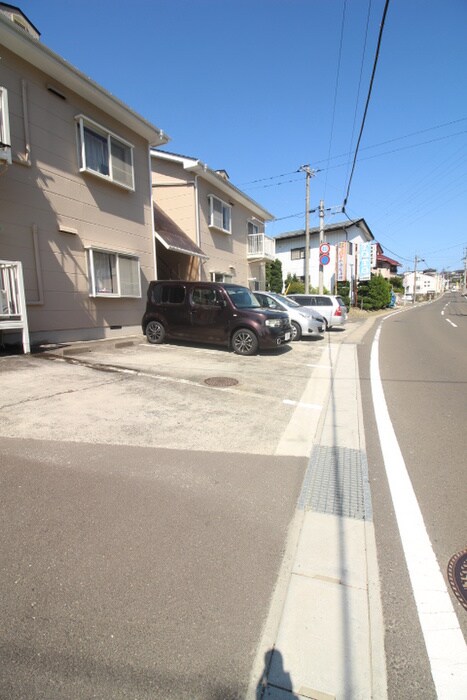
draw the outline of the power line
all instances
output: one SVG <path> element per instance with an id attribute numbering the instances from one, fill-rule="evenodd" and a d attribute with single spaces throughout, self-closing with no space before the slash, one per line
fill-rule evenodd
<path id="1" fill-rule="evenodd" d="M 343 206 L 346 206 L 350 192 L 350 189 L 356 164 L 358 152 L 363 133 L 364 128 L 369 105 L 378 61 L 382 38 L 386 17 L 390 0 L 386 0 L 383 13 L 377 45 L 370 83 L 366 102 L 361 126 L 359 136 L 357 142 L 350 176 Z"/>
<path id="2" fill-rule="evenodd" d="M 364 40 L 361 63 L 360 68 L 360 72 L 356 98 L 355 102 L 355 106 L 351 136 L 349 146 L 349 156 L 352 150 L 352 145 L 354 137 L 356 123 L 358 107 L 360 96 L 360 91 L 362 82 L 364 62 L 366 51 L 368 35 L 369 24 L 371 11 L 372 0 L 369 0 L 368 5 L 367 19 L 366 24 Z M 349 174 L 349 170 L 347 170 L 346 177 L 347 180 Z M 348 165 L 350 168 L 350 160 Z"/>

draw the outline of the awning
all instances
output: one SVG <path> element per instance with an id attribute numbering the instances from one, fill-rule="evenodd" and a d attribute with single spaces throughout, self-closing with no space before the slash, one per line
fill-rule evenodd
<path id="1" fill-rule="evenodd" d="M 154 204 L 154 221 L 156 237 L 166 249 L 187 255 L 207 259 L 209 258 L 170 217 L 156 204 Z"/>

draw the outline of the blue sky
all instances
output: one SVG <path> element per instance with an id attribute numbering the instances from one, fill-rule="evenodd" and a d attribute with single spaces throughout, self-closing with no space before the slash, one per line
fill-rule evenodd
<path id="1" fill-rule="evenodd" d="M 342 205 L 348 187 L 351 163 L 362 118 L 385 0 L 113 0 L 25 0 L 16 3 L 42 33 L 41 41 L 171 136 L 167 150 L 198 158 L 214 169 L 227 169 L 232 182 L 274 214 L 277 220 L 267 225 L 269 236 L 305 227 L 305 175 L 296 170 L 304 163 L 319 171 L 311 181 L 310 206 L 314 209 L 324 199 L 329 225 L 346 218 L 331 209 Z M 462 259 L 467 245 L 467 229 L 463 207 L 467 200 L 467 0 L 390 0 L 374 85 L 347 205 L 348 217 L 363 217 L 387 254 L 402 263 L 401 271 L 412 268 L 415 254 L 427 262 L 418 266 L 452 270 L 463 267 Z M 318 226 L 317 213 L 310 216 L 310 226 Z"/>

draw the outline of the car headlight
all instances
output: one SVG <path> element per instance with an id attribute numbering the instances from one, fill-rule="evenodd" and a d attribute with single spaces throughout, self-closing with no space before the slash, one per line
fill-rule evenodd
<path id="1" fill-rule="evenodd" d="M 276 328 L 281 327 L 282 323 L 282 320 L 280 319 L 268 319 L 265 321 L 265 325 L 269 327 L 274 327 Z"/>

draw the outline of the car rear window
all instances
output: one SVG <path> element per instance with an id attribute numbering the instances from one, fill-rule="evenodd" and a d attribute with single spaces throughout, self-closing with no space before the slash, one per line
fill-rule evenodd
<path id="1" fill-rule="evenodd" d="M 336 299 L 339 305 L 340 306 L 344 307 L 345 305 L 344 301 L 343 300 L 340 296 L 336 296 Z"/>

